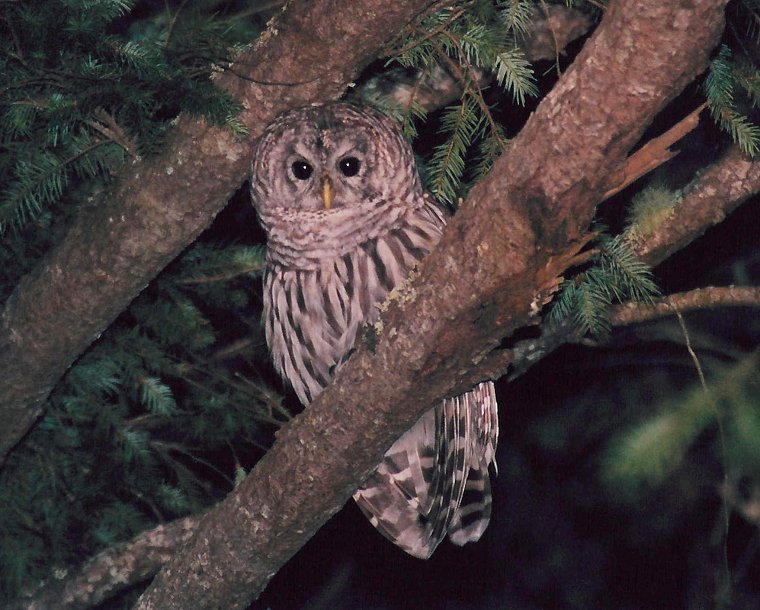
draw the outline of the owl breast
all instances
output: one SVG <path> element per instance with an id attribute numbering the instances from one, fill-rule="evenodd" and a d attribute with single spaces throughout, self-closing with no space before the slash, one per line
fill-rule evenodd
<path id="1" fill-rule="evenodd" d="M 378 312 L 377 305 L 383 301 L 391 290 L 405 279 L 410 269 L 433 248 L 440 238 L 445 222 L 437 206 L 425 199 L 401 217 L 396 224 L 379 236 L 360 243 L 350 250 L 332 258 L 323 259 L 316 268 L 299 269 L 269 261 L 265 277 L 264 319 L 266 337 L 277 371 L 289 381 L 302 403 L 308 405 L 331 380 L 353 346 L 360 328 L 377 320 Z"/>

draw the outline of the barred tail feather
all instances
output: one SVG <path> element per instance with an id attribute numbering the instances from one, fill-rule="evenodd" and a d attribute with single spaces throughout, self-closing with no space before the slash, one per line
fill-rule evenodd
<path id="1" fill-rule="evenodd" d="M 462 502 L 453 519 L 449 529 L 449 540 L 459 546 L 472 542 L 478 541 L 489 524 L 491 513 L 492 498 L 489 472 L 487 468 L 471 468 L 466 484 Z"/>
<path id="2" fill-rule="evenodd" d="M 427 413 L 387 451 L 382 462 L 353 498 L 373 525 L 385 536 L 411 555 L 425 559 L 431 556 L 438 544 L 448 535 L 452 542 L 460 545 L 479 539 L 488 524 L 491 505 L 490 482 L 488 468 L 493 460 L 497 440 L 496 405 L 492 383 L 478 385 L 473 391 L 445 401 Z M 486 430 L 478 429 L 485 422 Z"/>
<path id="3" fill-rule="evenodd" d="M 462 500 L 449 528 L 449 538 L 451 542 L 460 546 L 470 542 L 478 541 L 489 524 L 491 513 L 492 497 L 489 471 L 492 467 L 494 476 L 497 472 L 495 459 L 496 447 L 498 439 L 498 409 L 493 382 L 485 382 L 480 384 L 465 396 L 472 400 L 480 407 L 476 409 L 478 415 L 474 422 L 473 436 L 478 438 L 477 445 L 481 450 L 473 452 Z"/>

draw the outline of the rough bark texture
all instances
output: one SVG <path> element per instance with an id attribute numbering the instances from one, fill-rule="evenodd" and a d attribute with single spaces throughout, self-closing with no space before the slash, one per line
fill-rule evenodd
<path id="1" fill-rule="evenodd" d="M 190 540 L 201 517 L 197 515 L 177 520 L 142 533 L 133 540 L 126 543 L 118 544 L 98 554 L 59 580 L 54 579 L 47 583 L 30 599 L 21 599 L 7 606 L 4 610 L 83 610 L 100 604 L 118 591 L 152 577 L 160 566 L 168 562 L 180 546 Z"/>
<path id="2" fill-rule="evenodd" d="M 98 336 L 161 269 L 206 227 L 249 172 L 251 141 L 276 114 L 289 107 L 337 97 L 366 64 L 377 57 L 383 45 L 429 5 L 429 0 L 403 0 L 391 3 L 363 0 L 347 3 L 330 0 L 294 0 L 273 23 L 257 45 L 240 57 L 233 71 L 223 74 L 217 81 L 245 104 L 240 118 L 252 134 L 248 141 L 237 140 L 227 131 L 186 116 L 180 120 L 160 157 L 136 161 L 124 169 L 120 178 L 95 205 L 85 208 L 73 223 L 64 241 L 21 281 L 0 315 L 0 461 L 41 414 L 43 402 L 56 382 L 75 359 Z"/>
<path id="3" fill-rule="evenodd" d="M 572 257 L 568 255 L 586 230 L 597 200 L 609 185 L 609 174 L 617 170 L 651 118 L 707 65 L 707 58 L 722 28 L 724 3 L 711 0 L 612 2 L 603 21 L 574 64 L 542 104 L 491 173 L 474 190 L 449 227 L 442 242 L 383 315 L 384 331 L 358 349 L 329 388 L 295 421 L 282 430 L 276 443 L 236 492 L 205 516 L 192 542 L 160 573 L 136 607 L 143 609 L 242 607 L 261 592 L 274 574 L 348 498 L 392 442 L 431 404 L 450 392 L 497 342 L 516 328 L 532 322 L 534 313 Z"/>
<path id="4" fill-rule="evenodd" d="M 728 214 L 760 190 L 760 160 L 747 158 L 735 144 L 729 148 L 719 159 L 698 174 L 683 190 L 683 194 L 674 204 L 671 210 L 648 233 L 638 230 L 631 236 L 635 252 L 639 258 L 654 267 L 705 233 L 708 229 L 724 220 Z M 519 377 L 533 365 L 564 344 L 582 341 L 584 335 L 569 322 L 560 325 L 542 324 L 538 337 L 520 341 L 510 348 L 491 352 L 470 373 L 469 378 L 464 380 L 463 385 L 475 383 L 484 377 L 497 378 L 507 374 L 509 380 Z M 675 304 L 685 310 L 699 307 L 726 306 L 757 306 L 752 300 L 755 289 L 750 287 L 710 289 L 706 294 L 693 291 L 676 300 Z M 614 308 L 610 320 L 612 326 L 646 322 L 648 305 L 630 303 Z M 652 317 L 675 314 L 674 310 L 667 309 L 667 301 L 652 310 Z"/>
<path id="5" fill-rule="evenodd" d="M 747 158 L 735 144 L 715 163 L 710 166 L 685 188 L 682 197 L 674 206 L 671 214 L 652 232 L 641 236 L 636 242 L 635 253 L 653 266 L 658 264 L 699 237 L 710 227 L 723 221 L 727 215 L 760 189 L 760 160 Z"/>

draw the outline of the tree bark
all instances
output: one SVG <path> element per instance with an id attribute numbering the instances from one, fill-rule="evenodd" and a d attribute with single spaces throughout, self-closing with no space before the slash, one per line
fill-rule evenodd
<path id="1" fill-rule="evenodd" d="M 654 267 L 702 235 L 712 226 L 721 222 L 735 209 L 760 189 L 760 160 L 747 158 L 735 144 L 727 150 L 719 160 L 711 165 L 685 188 L 679 201 L 675 202 L 671 213 L 651 232 L 640 236 L 635 244 L 634 252 Z"/>
<path id="2" fill-rule="evenodd" d="M 19 599 L 5 607 L 5 610 L 83 610 L 98 605 L 119 591 L 152 577 L 160 566 L 168 562 L 180 546 L 191 538 L 201 516 L 195 515 L 161 525 L 142 533 L 129 542 L 117 544 L 93 557 L 60 579 L 52 578 L 29 598 Z"/>
<path id="3" fill-rule="evenodd" d="M 234 493 L 206 515 L 191 543 L 162 570 L 136 607 L 143 609 L 242 607 L 259 594 L 276 572 L 348 498 L 377 463 L 388 446 L 432 404 L 453 391 L 485 355 L 516 328 L 536 322 L 536 313 L 556 284 L 558 277 L 571 262 L 603 192 L 652 117 L 704 68 L 721 31 L 725 3 L 708 0 L 612 2 L 602 23 L 574 64 L 540 106 L 489 175 L 474 188 L 437 249 L 424 262 L 409 283 L 396 292 L 382 316 L 382 330 L 363 343 L 330 385 L 299 418 L 283 429 L 275 445 Z"/>
<path id="4" fill-rule="evenodd" d="M 430 5 L 429 0 L 402 0 L 391 3 L 363 0 L 348 3 L 331 0 L 293 0 L 251 49 L 241 55 L 233 66 L 218 78 L 218 84 L 232 92 L 245 106 L 239 118 L 250 131 L 250 139 L 238 140 L 228 131 L 187 115 L 179 120 L 160 156 L 136 160 L 123 170 L 118 180 L 92 205 L 82 209 L 63 241 L 17 286 L 0 315 L 0 465 L 9 451 L 41 414 L 44 401 L 53 386 L 80 353 L 98 336 L 145 286 L 150 280 L 207 226 L 244 179 L 249 170 L 252 141 L 273 117 L 286 108 L 338 97 L 367 63 L 375 59 L 389 39 Z"/>

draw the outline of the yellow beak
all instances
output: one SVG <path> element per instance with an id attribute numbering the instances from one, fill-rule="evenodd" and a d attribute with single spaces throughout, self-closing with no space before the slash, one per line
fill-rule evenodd
<path id="1" fill-rule="evenodd" d="M 321 192 L 324 208 L 327 210 L 331 209 L 335 194 L 335 191 L 328 176 L 325 174 L 322 178 L 322 192 Z"/>

